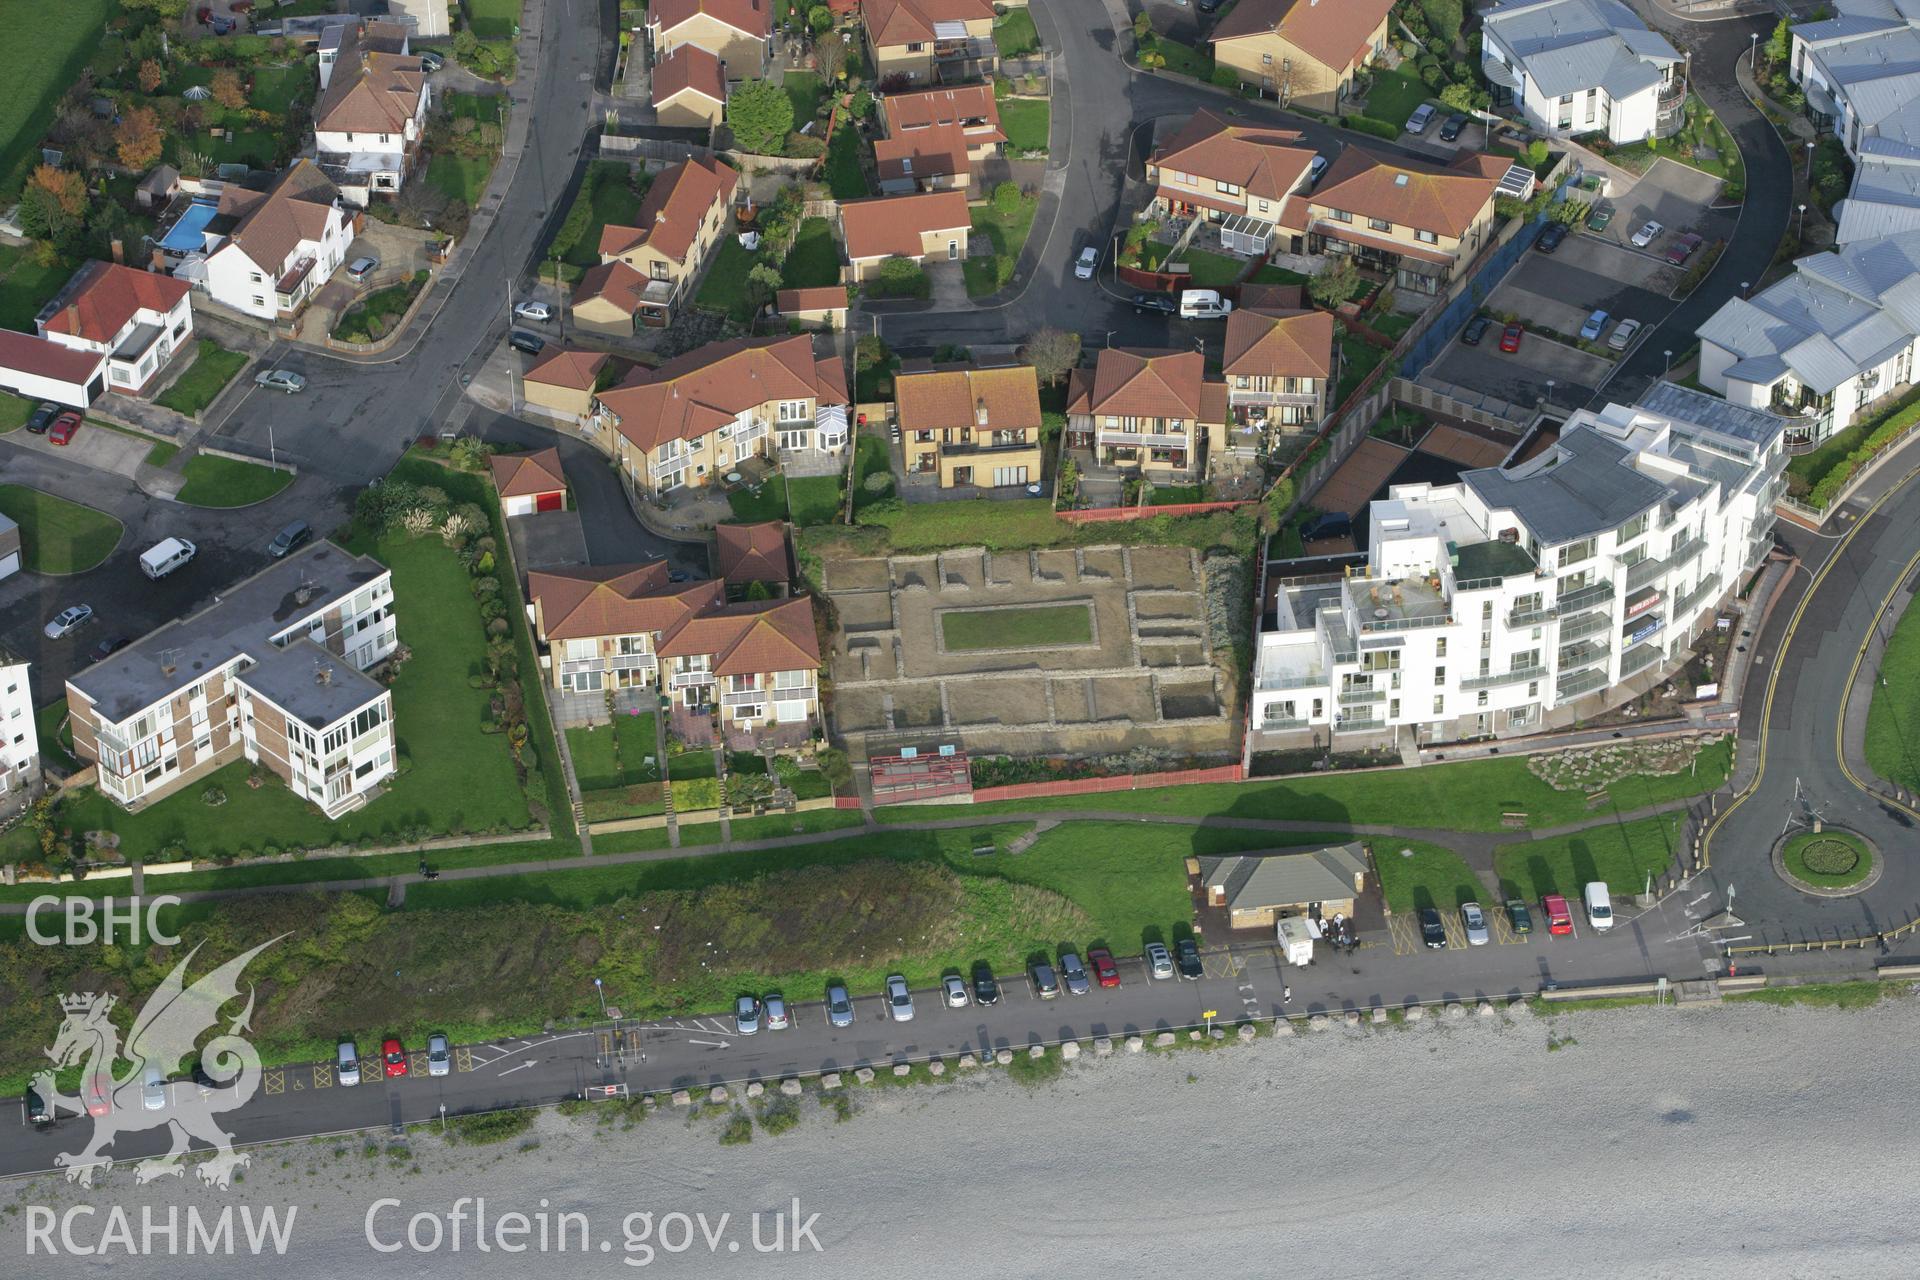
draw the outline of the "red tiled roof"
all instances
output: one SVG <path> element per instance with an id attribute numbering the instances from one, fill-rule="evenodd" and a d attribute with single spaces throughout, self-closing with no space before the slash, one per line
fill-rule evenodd
<path id="1" fill-rule="evenodd" d="M 942 124 L 907 131 L 874 141 L 873 147 L 877 172 L 883 180 L 970 175 L 969 142 L 962 130 L 953 124 Z"/>
<path id="2" fill-rule="evenodd" d="M 1080 398 L 1070 399 L 1067 412 L 1100 415 L 1177 418 L 1200 421 L 1205 360 L 1199 352 L 1122 348 L 1102 348 L 1091 378 L 1079 383 Z"/>
<path id="3" fill-rule="evenodd" d="M 887 135 L 895 136 L 908 131 L 944 124 L 963 126 L 970 146 L 1006 141 L 992 87 L 987 85 L 966 85 L 887 95 L 878 100 Z M 970 120 L 985 121 L 980 125 L 967 126 Z"/>
<path id="4" fill-rule="evenodd" d="M 533 496 L 565 490 L 566 482 L 557 448 L 549 448 L 535 452 L 511 455 L 496 455 L 489 457 L 488 462 L 499 496 L 503 498 Z"/>
<path id="5" fill-rule="evenodd" d="M 863 18 L 873 45 L 882 46 L 930 42 L 935 39 L 935 23 L 990 19 L 995 16 L 990 0 L 864 0 L 862 7 Z"/>
<path id="6" fill-rule="evenodd" d="M 979 417 L 984 409 L 986 420 L 983 429 L 1038 429 L 1042 424 L 1037 371 L 1030 366 L 1014 365 L 983 369 L 964 364 L 895 374 L 895 401 L 900 427 L 904 431 L 980 426 Z"/>
<path id="7" fill-rule="evenodd" d="M 897 255 L 918 258 L 923 253 L 921 237 L 924 232 L 970 229 L 971 221 L 965 193 L 957 190 L 940 191 L 844 201 L 840 206 L 847 253 L 851 261 Z"/>
<path id="8" fill-rule="evenodd" d="M 776 294 L 776 303 L 778 311 L 783 314 L 814 310 L 843 310 L 848 308 L 849 304 L 845 286 L 839 285 L 779 290 Z"/>
<path id="9" fill-rule="evenodd" d="M 556 348 L 535 361 L 524 374 L 524 380 L 576 390 L 592 390 L 609 357 L 604 353 Z"/>
<path id="10" fill-rule="evenodd" d="M 67 347 L 40 337 L 9 330 L 0 330 L 0 368 L 35 374 L 81 386 L 89 381 L 105 361 L 104 353 Z"/>
<path id="11" fill-rule="evenodd" d="M 810 336 L 796 335 L 770 338 L 734 339 L 697 348 L 653 370 L 636 369 L 622 385 L 600 393 L 600 403 L 617 417 L 620 434 L 641 449 L 650 450 L 671 439 L 696 439 L 732 421 L 740 412 L 775 400 L 813 398 L 832 404 L 846 404 L 844 373 L 838 361 L 815 359 Z"/>
<path id="12" fill-rule="evenodd" d="M 574 306 L 595 298 L 604 299 L 629 316 L 639 309 L 648 278 L 622 260 L 616 260 L 585 270 L 570 300 Z"/>
<path id="13" fill-rule="evenodd" d="M 1244 308 L 1229 314 L 1225 337 L 1222 368 L 1225 375 L 1327 378 L 1331 374 L 1334 327 L 1332 314 L 1320 311 L 1277 312 Z"/>
<path id="14" fill-rule="evenodd" d="M 720 60 L 715 54 L 698 45 L 682 44 L 654 62 L 651 83 L 652 102 L 657 106 L 666 102 L 679 93 L 692 91 L 722 104 L 726 98 L 725 79 Z"/>
<path id="15" fill-rule="evenodd" d="M 1252 196 L 1277 201 L 1299 186 L 1316 153 L 1298 131 L 1233 124 L 1207 110 L 1200 110 L 1155 154 L 1152 162 L 1161 167 L 1238 186 Z"/>
<path id="16" fill-rule="evenodd" d="M 782 583 L 789 581 L 791 574 L 784 526 L 779 521 L 751 524 L 722 524 L 716 527 L 716 562 L 721 579 L 732 584 L 744 584 L 756 581 Z"/>
<path id="17" fill-rule="evenodd" d="M 527 592 L 538 608 L 542 634 L 547 641 L 672 631 L 700 610 L 719 605 L 724 598 L 723 584 L 717 580 L 671 584 L 665 561 L 637 565 L 566 568 L 530 571 Z"/>
<path id="18" fill-rule="evenodd" d="M 1493 195 L 1509 164 L 1501 159 L 1468 152 L 1446 168 L 1377 155 L 1357 146 L 1348 146 L 1327 170 L 1309 200 L 1314 209 L 1334 209 L 1452 237 L 1462 236 Z M 1452 261 L 1443 253 L 1441 261 Z"/>
<path id="19" fill-rule="evenodd" d="M 624 255 L 646 245 L 683 264 L 703 222 L 717 201 L 729 201 L 740 180 L 739 172 L 722 161 L 690 158 L 662 172 L 655 178 L 639 208 L 636 226 L 604 225 L 598 249 L 602 259 Z"/>
<path id="20" fill-rule="evenodd" d="M 798 596 L 778 601 L 743 602 L 701 612 L 662 640 L 657 652 L 664 657 L 711 655 L 714 674 L 725 676 L 817 669 L 821 661 L 811 597 Z"/>
<path id="21" fill-rule="evenodd" d="M 663 36 L 684 23 L 701 14 L 749 35 L 764 39 L 771 35 L 774 26 L 771 0 L 654 0 L 648 20 Z"/>
<path id="22" fill-rule="evenodd" d="M 83 266 L 69 285 L 70 295 L 65 305 L 42 325 L 42 332 L 58 332 L 76 336 L 90 342 L 109 344 L 141 309 L 167 314 L 191 290 L 190 283 L 162 274 L 139 270 L 121 264 L 92 261 Z"/>
<path id="23" fill-rule="evenodd" d="M 1369 49 L 1368 38 L 1378 29 L 1392 7 L 1393 0 L 1243 0 L 1217 24 L 1210 38 L 1213 42 L 1274 34 L 1328 68 L 1342 73 L 1364 58 Z"/>

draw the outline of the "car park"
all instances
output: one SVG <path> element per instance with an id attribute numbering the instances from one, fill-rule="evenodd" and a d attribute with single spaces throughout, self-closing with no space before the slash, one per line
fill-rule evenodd
<path id="1" fill-rule="evenodd" d="M 1045 962 L 1035 962 L 1029 968 L 1029 978 L 1036 996 L 1042 1000 L 1056 998 L 1060 993 L 1060 986 L 1053 967 Z"/>
<path id="2" fill-rule="evenodd" d="M 545 340 L 534 334 L 521 330 L 512 330 L 507 343 L 515 349 L 531 355 L 539 355 L 545 346 Z"/>
<path id="3" fill-rule="evenodd" d="M 834 984 L 827 989 L 825 1007 L 826 1015 L 831 1026 L 841 1028 L 852 1026 L 855 1018 L 854 1009 L 846 988 L 842 985 Z"/>
<path id="4" fill-rule="evenodd" d="M 914 1010 L 911 992 L 903 975 L 893 974 L 886 979 L 885 991 L 889 1015 L 894 1022 L 905 1022 L 913 1020 Z"/>
<path id="5" fill-rule="evenodd" d="M 404 1077 L 408 1075 L 408 1065 L 406 1056 L 399 1039 L 390 1037 L 383 1040 L 382 1053 L 386 1078 Z"/>
<path id="6" fill-rule="evenodd" d="M 972 991 L 974 1002 L 982 1006 L 990 1006 L 996 1004 L 1000 997 L 999 987 L 989 965 L 983 962 L 975 965 L 972 977 Z"/>
<path id="7" fill-rule="evenodd" d="M 1430 103 L 1422 103 L 1415 110 L 1406 122 L 1405 132 L 1416 136 L 1423 134 L 1437 113 L 1435 107 Z"/>
<path id="8" fill-rule="evenodd" d="M 1544 228 L 1535 242 L 1535 247 L 1540 253 L 1553 254 L 1570 233 L 1565 223 L 1553 222 Z"/>
<path id="9" fill-rule="evenodd" d="M 1486 945 L 1489 940 L 1489 931 L 1485 915 L 1478 903 L 1472 901 L 1461 904 L 1459 911 L 1468 946 Z"/>
<path id="10" fill-rule="evenodd" d="M 1089 245 L 1081 250 L 1075 262 L 1075 276 L 1080 279 L 1089 280 L 1093 278 L 1100 259 L 1100 251 L 1097 246 Z"/>
<path id="11" fill-rule="evenodd" d="M 1567 935 L 1573 933 L 1573 922 L 1568 903 L 1562 894 L 1548 894 L 1543 897 L 1542 905 L 1548 928 L 1549 935 Z"/>
<path id="12" fill-rule="evenodd" d="M 775 993 L 766 996 L 762 1006 L 767 1029 L 771 1031 L 788 1029 L 790 1020 L 786 1004 L 782 995 Z"/>
<path id="13" fill-rule="evenodd" d="M 1531 914 L 1526 903 L 1518 898 L 1508 900 L 1504 904 L 1512 930 L 1517 936 L 1528 936 L 1532 930 Z"/>
<path id="14" fill-rule="evenodd" d="M 1473 317 L 1466 326 L 1461 335 L 1461 341 L 1464 345 L 1478 346 L 1492 322 L 1491 318 L 1482 314 Z"/>
<path id="15" fill-rule="evenodd" d="M 89 1076 L 83 1094 L 84 1105 L 90 1117 L 99 1118 L 111 1115 L 113 1108 L 112 1096 L 114 1083 L 111 1073 L 102 1071 Z"/>
<path id="16" fill-rule="evenodd" d="M 1525 327 L 1518 323 L 1510 323 L 1504 327 L 1499 343 L 1499 349 L 1506 353 L 1517 353 L 1520 349 Z"/>
<path id="17" fill-rule="evenodd" d="M 1153 313 L 1169 315 L 1177 314 L 1179 309 L 1178 300 L 1171 295 L 1160 293 L 1137 292 L 1132 295 L 1132 305 L 1137 315 Z"/>
<path id="18" fill-rule="evenodd" d="M 1078 996 L 1088 994 L 1091 988 L 1087 972 L 1078 955 L 1071 951 L 1062 951 L 1060 955 L 1060 969 L 1061 977 L 1069 993 Z"/>
<path id="19" fill-rule="evenodd" d="M 297 372 L 276 369 L 263 370 L 256 374 L 255 382 L 258 386 L 291 394 L 304 390 L 307 380 Z"/>
<path id="20" fill-rule="evenodd" d="M 1579 338 L 1584 341 L 1597 341 L 1605 330 L 1609 322 L 1609 314 L 1603 309 L 1595 309 L 1589 315 L 1579 331 Z"/>
<path id="21" fill-rule="evenodd" d="M 448 1037 L 441 1033 L 434 1033 L 429 1036 L 428 1045 L 428 1071 L 430 1077 L 439 1077 L 448 1075 L 450 1071 L 451 1056 Z"/>
<path id="22" fill-rule="evenodd" d="M 72 411 L 66 411 L 57 416 L 47 433 L 47 439 L 50 444 L 64 447 L 70 443 L 82 425 L 82 418 L 80 414 Z"/>
<path id="23" fill-rule="evenodd" d="M 145 1110 L 153 1111 L 164 1110 L 167 1100 L 167 1086 L 164 1074 L 158 1063 L 150 1061 L 144 1065 L 142 1075 L 142 1105 Z"/>
<path id="24" fill-rule="evenodd" d="M 1443 124 L 1438 136 L 1442 142 L 1451 142 L 1457 140 L 1469 122 L 1469 118 L 1465 115 L 1456 113 L 1449 116 Z"/>
<path id="25" fill-rule="evenodd" d="M 1165 945 L 1158 942 L 1148 943 L 1145 952 L 1145 959 L 1150 979 L 1161 980 L 1172 979 L 1175 975 L 1172 957 Z"/>
<path id="26" fill-rule="evenodd" d="M 1175 960 L 1180 976 L 1184 980 L 1196 980 L 1203 976 L 1204 968 L 1197 944 L 1190 938 L 1184 938 L 1177 941 L 1175 948 Z"/>
<path id="27" fill-rule="evenodd" d="M 950 974 L 943 978 L 943 990 L 944 1002 L 948 1008 L 967 1008 L 970 1002 L 967 986 L 964 980 L 956 974 Z"/>
<path id="28" fill-rule="evenodd" d="M 379 258 L 371 256 L 363 256 L 354 259 L 348 264 L 347 271 L 348 278 L 357 283 L 366 281 L 379 265 Z"/>
<path id="29" fill-rule="evenodd" d="M 1703 236 L 1690 232 L 1680 235 L 1669 248 L 1665 256 L 1668 263 L 1678 266 L 1685 264 L 1704 242 Z"/>
<path id="30" fill-rule="evenodd" d="M 527 301 L 514 306 L 513 314 L 516 319 L 534 322 L 545 322 L 552 319 L 553 313 L 551 306 L 543 302 Z"/>
<path id="31" fill-rule="evenodd" d="M 1438 908 L 1428 907 L 1419 910 L 1418 916 L 1422 938 L 1426 946 L 1431 949 L 1444 949 L 1448 946 L 1446 931 Z"/>
<path id="32" fill-rule="evenodd" d="M 1597 932 L 1612 929 L 1614 920 L 1609 889 L 1605 882 L 1593 881 L 1586 884 L 1583 893 L 1583 901 L 1590 924 Z"/>
<path id="33" fill-rule="evenodd" d="M 742 1036 L 757 1034 L 760 1028 L 761 1011 L 758 999 L 750 995 L 742 995 L 737 998 L 734 1013 L 735 1031 Z"/>
<path id="34" fill-rule="evenodd" d="M 30 434 L 45 434 L 53 422 L 61 412 L 60 405 L 43 401 L 38 404 L 25 425 Z"/>
<path id="35" fill-rule="evenodd" d="M 1094 948 L 1089 951 L 1087 958 L 1098 984 L 1104 988 L 1118 988 L 1121 984 L 1121 977 L 1116 963 L 1107 948 Z"/>
<path id="36" fill-rule="evenodd" d="M 356 1086 L 360 1083 L 361 1075 L 356 1046 L 351 1039 L 343 1039 L 338 1044 L 336 1054 L 335 1081 L 342 1086 L 349 1087 Z"/>
<path id="37" fill-rule="evenodd" d="M 48 639 L 60 639 L 92 618 L 93 612 L 91 606 L 83 604 L 65 608 L 44 626 L 43 633 Z"/>
<path id="38" fill-rule="evenodd" d="M 1610 349 L 1616 351 L 1624 351 L 1643 326 L 1643 322 L 1637 319 L 1627 319 L 1620 322 L 1609 339 L 1607 344 Z"/>
<path id="39" fill-rule="evenodd" d="M 1586 225 L 1589 230 L 1597 233 L 1602 232 L 1608 227 L 1614 212 L 1613 207 L 1608 203 L 1603 201 L 1594 203 L 1586 218 Z"/>
<path id="40" fill-rule="evenodd" d="M 267 550 L 269 556 L 276 559 L 283 558 L 311 538 L 312 531 L 310 526 L 305 520 L 295 520 L 282 528 L 268 545 Z"/>
<path id="41" fill-rule="evenodd" d="M 126 638 L 119 636 L 110 636 L 100 641 L 90 654 L 90 660 L 97 663 L 104 660 L 125 646 Z"/>
<path id="42" fill-rule="evenodd" d="M 1661 223 L 1650 219 L 1638 229 L 1630 238 L 1630 243 L 1637 248 L 1645 248 L 1651 245 L 1662 233 L 1664 229 Z"/>

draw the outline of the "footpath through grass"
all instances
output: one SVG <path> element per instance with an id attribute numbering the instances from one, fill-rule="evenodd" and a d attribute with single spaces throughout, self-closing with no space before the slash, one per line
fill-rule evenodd
<path id="1" fill-rule="evenodd" d="M 1902 615 L 1883 654 L 1880 684 L 1873 689 L 1865 736 L 1865 757 L 1870 768 L 1888 782 L 1909 792 L 1920 791 L 1920 611 L 1909 606 Z"/>
<path id="2" fill-rule="evenodd" d="M 58 575 L 79 573 L 94 568 L 111 554 L 124 531 L 120 521 L 102 512 L 22 485 L 0 484 L 0 511 L 20 525 L 25 567 L 31 572 Z"/>

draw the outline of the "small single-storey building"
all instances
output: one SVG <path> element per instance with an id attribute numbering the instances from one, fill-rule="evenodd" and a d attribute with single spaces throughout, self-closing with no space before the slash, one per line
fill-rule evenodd
<path id="1" fill-rule="evenodd" d="M 17 523 L 0 512 L 0 579 L 4 579 L 18 572 L 23 566 L 23 553 L 20 529 Z"/>
<path id="2" fill-rule="evenodd" d="M 609 358 L 605 353 L 554 347 L 537 359 L 523 375 L 523 397 L 527 406 L 564 418 L 583 419 L 589 415 L 596 386 Z"/>
<path id="3" fill-rule="evenodd" d="M 506 517 L 565 510 L 567 484 L 557 449 L 550 448 L 533 452 L 511 455 L 496 455 L 489 458 L 490 468 Z"/>
<path id="4" fill-rule="evenodd" d="M 831 330 L 844 329 L 849 307 L 846 287 L 842 285 L 782 289 L 776 292 L 776 307 L 782 316 L 810 325 L 820 325 Z"/>
<path id="5" fill-rule="evenodd" d="M 577 326 L 588 331 L 613 336 L 632 336 L 648 282 L 647 278 L 626 262 L 616 259 L 585 271 L 571 298 L 570 307 L 573 320 Z"/>
<path id="6" fill-rule="evenodd" d="M 783 594 L 791 582 L 792 570 L 784 524 L 776 520 L 752 524 L 722 524 L 717 526 L 714 562 L 718 574 L 729 588 L 745 588 L 758 581 L 776 589 L 774 594 Z"/>
<path id="7" fill-rule="evenodd" d="M 1322 917 L 1353 914 L 1356 897 L 1365 891 L 1368 868 L 1366 847 L 1359 841 L 1310 851 L 1277 853 L 1260 852 L 1190 859 L 1190 871 L 1200 877 L 1209 907 L 1227 910 L 1232 928 L 1271 928 L 1283 916 L 1318 913 Z"/>
<path id="8" fill-rule="evenodd" d="M 64 346 L 43 338 L 9 330 L 0 330 L 0 388 L 30 400 L 46 400 L 84 409 L 107 391 L 107 356 L 101 352 Z"/>
<path id="9" fill-rule="evenodd" d="M 929 192 L 842 201 L 840 210 L 850 278 L 857 283 L 873 276 L 888 257 L 905 257 L 918 262 L 959 261 L 966 257 L 972 218 L 964 191 L 941 190 Z"/>

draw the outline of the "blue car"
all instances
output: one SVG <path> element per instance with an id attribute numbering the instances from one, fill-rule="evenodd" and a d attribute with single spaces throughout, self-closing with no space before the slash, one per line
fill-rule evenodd
<path id="1" fill-rule="evenodd" d="M 1597 341 L 1606 328 L 1609 321 L 1608 313 L 1602 309 L 1596 309 L 1589 316 L 1580 331 L 1579 337 L 1585 341 Z"/>

